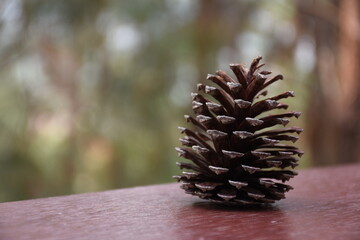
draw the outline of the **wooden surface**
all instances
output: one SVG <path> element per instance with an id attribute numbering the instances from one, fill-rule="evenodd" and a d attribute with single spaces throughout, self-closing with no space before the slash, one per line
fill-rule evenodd
<path id="1" fill-rule="evenodd" d="M 142 187 L 60 197 L 5 203 L 0 204 L 0 239 L 118 239 L 179 239 L 183 240 L 198 239 L 298 239 L 344 240 L 349 239 L 353 240 L 360 239 L 360 165 L 350 165 L 344 166 L 300 171 L 299 176 L 295 177 L 291 182 L 295 189 L 289 192 L 286 199 L 270 207 L 254 208 L 230 208 L 209 203 L 183 193 L 178 184 L 170 184 Z"/>

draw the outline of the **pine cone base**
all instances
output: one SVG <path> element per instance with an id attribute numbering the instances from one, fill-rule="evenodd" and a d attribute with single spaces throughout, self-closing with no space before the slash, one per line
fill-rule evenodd
<path id="1" fill-rule="evenodd" d="M 173 177 L 182 183 L 181 187 L 186 193 L 217 202 L 239 205 L 252 205 L 268 203 L 273 203 L 284 198 L 286 192 L 293 188 L 284 183 L 298 174 L 292 170 L 298 165 L 296 156 L 300 157 L 304 153 L 294 146 L 282 143 L 282 141 L 296 142 L 298 138 L 292 134 L 299 134 L 304 130 L 296 127 L 285 127 L 289 122 L 289 118 L 294 117 L 298 118 L 301 113 L 297 112 L 288 112 L 263 116 L 263 113 L 277 109 L 288 109 L 287 105 L 278 101 L 295 95 L 290 91 L 266 99 L 267 93 L 264 89 L 274 82 L 283 79 L 282 75 L 277 75 L 271 78 L 266 77 L 272 72 L 259 69 L 265 64 L 260 64 L 261 56 L 253 60 L 248 70 L 240 64 L 229 64 L 236 77 L 234 79 L 222 71 L 217 71 L 215 75 L 208 74 L 207 79 L 218 87 L 198 84 L 198 93 L 192 93 L 194 117 L 185 114 L 185 119 L 194 126 L 195 130 L 179 127 L 181 133 L 186 135 L 180 141 L 184 147 L 176 148 L 180 157 L 188 159 L 189 163 L 177 162 L 178 166 L 184 170 L 181 175 Z M 273 128 L 278 125 L 282 125 L 282 128 Z"/>

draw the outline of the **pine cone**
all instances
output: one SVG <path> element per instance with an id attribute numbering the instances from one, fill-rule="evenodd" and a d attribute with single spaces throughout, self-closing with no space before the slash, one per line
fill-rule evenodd
<path id="1" fill-rule="evenodd" d="M 298 174 L 288 168 L 297 166 L 298 159 L 294 155 L 302 156 L 303 152 L 297 148 L 280 142 L 285 141 L 295 142 L 299 137 L 288 134 L 303 132 L 302 128 L 292 127 L 284 128 L 289 122 L 288 118 L 300 116 L 301 112 L 291 112 L 262 116 L 265 112 L 276 109 L 287 109 L 288 105 L 278 102 L 281 98 L 294 97 L 294 92 L 290 91 L 265 99 L 267 93 L 264 89 L 278 80 L 283 80 L 282 74 L 271 78 L 266 77 L 272 72 L 264 70 L 258 70 L 265 64 L 259 64 L 262 57 L 253 60 L 249 70 L 239 64 L 229 64 L 236 77 L 236 81 L 223 71 L 217 71 L 215 75 L 209 74 L 206 78 L 219 87 L 207 86 L 200 83 L 197 87 L 199 92 L 205 92 L 205 96 L 199 93 L 192 93 L 194 117 L 185 115 L 186 120 L 194 125 L 196 130 L 179 127 L 180 131 L 185 135 L 180 141 L 184 147 L 176 149 L 180 156 L 191 161 L 190 163 L 177 162 L 178 166 L 182 169 L 187 169 L 179 176 L 173 177 L 182 183 L 181 187 L 186 193 L 214 201 L 241 205 L 269 203 L 285 198 L 285 193 L 293 187 L 283 183 Z M 283 125 L 283 128 L 267 129 L 276 125 Z"/>

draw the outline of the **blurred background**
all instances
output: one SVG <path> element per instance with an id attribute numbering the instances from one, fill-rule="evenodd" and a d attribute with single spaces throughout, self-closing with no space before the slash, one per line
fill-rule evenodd
<path id="1" fill-rule="evenodd" d="M 297 97 L 285 101 L 295 110 L 303 112 L 303 116 L 290 124 L 306 129 L 298 143 L 306 153 L 302 159 L 300 168 L 322 165 L 340 164 L 359 161 L 360 143 L 360 76 L 358 72 L 360 64 L 360 0 L 315 0 L 297 1 L 275 0 L 241 1 L 219 0 L 155 0 L 151 1 L 117 0 L 0 0 L 0 202 L 102 190 L 174 181 L 170 177 L 179 172 L 175 163 L 178 159 L 173 147 L 179 146 L 177 126 L 186 126 L 183 114 L 191 112 L 190 92 L 195 90 L 197 82 L 205 81 L 206 75 L 220 69 L 230 72 L 228 63 L 242 63 L 248 66 L 253 58 L 262 55 L 267 68 L 286 77 L 281 84 L 274 84 L 269 90 L 272 95 L 287 90 L 295 90 Z"/>

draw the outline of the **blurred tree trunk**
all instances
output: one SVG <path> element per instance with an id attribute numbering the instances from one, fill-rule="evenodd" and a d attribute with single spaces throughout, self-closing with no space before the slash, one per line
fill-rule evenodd
<path id="1" fill-rule="evenodd" d="M 216 72 L 216 61 L 218 57 L 217 55 L 222 47 L 227 47 L 234 48 L 234 56 L 237 51 L 236 46 L 236 39 L 239 33 L 247 24 L 248 15 L 256 8 L 256 3 L 248 4 L 244 4 L 240 2 L 234 5 L 232 1 L 218 0 L 202 0 L 198 2 L 199 8 L 194 24 L 192 36 L 193 36 L 194 46 L 196 46 L 195 59 L 196 68 L 198 71 L 198 82 L 206 82 L 206 78 L 207 74 Z M 233 61 L 239 61 L 242 59 L 235 59 Z"/>
<path id="2" fill-rule="evenodd" d="M 339 17 L 339 65 L 339 75 L 343 84 L 344 104 L 345 118 L 343 124 L 345 130 L 340 133 L 342 133 L 340 145 L 343 152 L 338 157 L 342 157 L 344 162 L 350 162 L 359 161 L 360 133 L 360 77 L 359 73 L 360 61 L 360 2 L 357 0 L 340 0 Z"/>
<path id="3" fill-rule="evenodd" d="M 59 114 L 57 117 L 63 117 L 68 118 L 67 123 L 68 127 L 67 131 L 67 144 L 63 160 L 62 161 L 63 165 L 61 171 L 63 172 L 62 177 L 62 188 L 65 193 L 73 193 L 73 187 L 76 171 L 76 165 L 75 161 L 78 156 L 76 123 L 79 116 L 80 101 L 79 94 L 79 90 L 77 74 L 80 67 L 80 64 L 74 52 L 57 45 L 55 41 L 50 38 L 44 38 L 40 47 L 42 59 L 45 71 L 49 77 L 51 85 L 56 89 L 57 93 L 67 100 L 68 106 L 64 112 Z"/>
<path id="4" fill-rule="evenodd" d="M 197 46 L 196 53 L 195 52 L 196 60 L 196 68 L 199 72 L 198 78 L 199 78 L 198 82 L 204 82 L 206 78 L 207 74 L 207 69 L 214 64 L 215 57 L 211 56 L 216 52 L 218 46 L 216 46 L 217 40 L 216 27 L 216 23 L 219 17 L 219 11 L 217 11 L 217 1 L 213 0 L 200 0 L 199 3 L 199 10 L 196 20 L 195 18 L 196 23 L 194 26 L 194 30 L 193 34 L 194 40 L 194 45 Z"/>
<path id="5" fill-rule="evenodd" d="M 313 35 L 315 39 L 317 60 L 316 67 L 316 71 L 318 82 L 314 82 L 308 111 L 307 130 L 309 138 L 308 140 L 314 164 L 319 165 L 359 161 L 360 135 L 360 76 L 357 71 L 360 65 L 359 39 L 360 23 L 359 15 L 360 9 L 360 2 L 357 0 L 338 0 L 325 2 L 313 1 L 298 1 L 298 20 L 301 33 Z"/>

